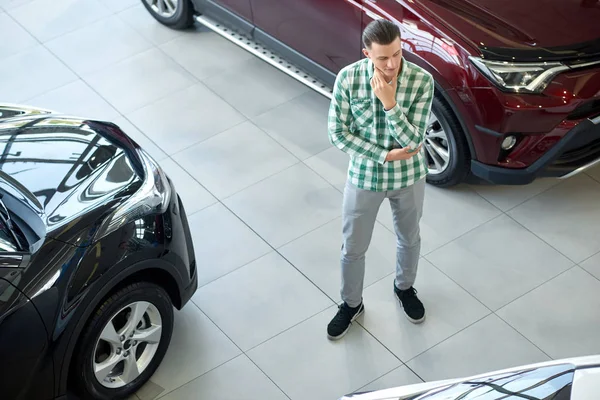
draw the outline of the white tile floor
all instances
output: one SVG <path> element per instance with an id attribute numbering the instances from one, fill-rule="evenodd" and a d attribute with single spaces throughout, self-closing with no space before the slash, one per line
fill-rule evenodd
<path id="1" fill-rule="evenodd" d="M 196 244 L 201 286 L 191 302 L 178 316 L 170 350 L 151 382 L 136 395 L 141 399 L 273 400 L 286 399 L 333 400 L 348 392 L 460 376 L 553 358 L 600 353 L 600 168 L 567 181 L 541 180 L 525 187 L 462 186 L 447 191 L 428 187 L 423 222 L 423 255 L 417 286 L 429 312 L 426 324 L 414 327 L 402 315 L 392 292 L 395 237 L 392 233 L 389 205 L 382 207 L 368 259 L 365 296 L 366 314 L 342 341 L 333 344 L 326 339 L 325 326 L 334 313 L 339 291 L 340 209 L 347 157 L 329 145 L 326 135 L 327 100 L 205 29 L 182 33 L 162 27 L 147 14 L 138 0 L 0 0 L 0 37 L 11 39 L 0 41 L 0 101 L 27 103 L 76 114 L 113 120 L 159 160 L 178 187 L 186 205 Z"/>

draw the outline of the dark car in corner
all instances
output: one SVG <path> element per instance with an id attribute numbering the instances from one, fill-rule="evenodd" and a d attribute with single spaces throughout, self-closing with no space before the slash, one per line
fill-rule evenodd
<path id="1" fill-rule="evenodd" d="M 460 183 L 471 174 L 495 184 L 527 184 L 539 177 L 568 177 L 600 163 L 600 0 L 538 0 L 534 1 L 462 0 L 141 0 L 149 11 L 161 23 L 176 28 L 187 28 L 194 19 L 297 79 L 326 95 L 340 69 L 362 57 L 361 35 L 365 26 L 375 19 L 384 18 L 394 21 L 401 27 L 404 58 L 426 69 L 435 78 L 436 88 L 425 144 L 429 166 L 428 183 L 443 187 Z"/>
<path id="2" fill-rule="evenodd" d="M 185 210 L 173 184 L 153 159 L 114 124 L 60 115 L 47 111 L 12 105 L 0 105 L 0 358 L 1 362 L 0 385 L 2 399 L 122 399 L 136 392 L 153 374 L 167 351 L 173 330 L 174 308 L 181 309 L 189 300 L 197 288 L 196 262 Z"/>

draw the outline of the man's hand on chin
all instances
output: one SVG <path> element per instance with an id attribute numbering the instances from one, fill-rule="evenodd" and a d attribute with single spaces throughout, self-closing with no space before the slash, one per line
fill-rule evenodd
<path id="1" fill-rule="evenodd" d="M 371 80 L 371 86 L 379 100 L 381 101 L 386 111 L 392 109 L 396 104 L 396 93 L 398 81 L 398 77 L 396 76 L 393 77 L 391 83 L 387 83 L 385 76 L 382 71 L 377 68 L 374 68 L 374 74 Z"/>

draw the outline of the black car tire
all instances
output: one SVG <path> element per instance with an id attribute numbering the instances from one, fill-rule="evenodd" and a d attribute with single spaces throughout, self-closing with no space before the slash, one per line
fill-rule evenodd
<path id="1" fill-rule="evenodd" d="M 173 320 L 174 316 L 173 307 L 170 297 L 162 287 L 150 282 L 137 282 L 120 289 L 112 294 L 96 309 L 81 336 L 75 353 L 75 360 L 73 366 L 75 385 L 79 395 L 84 399 L 110 400 L 127 398 L 139 390 L 150 378 L 162 361 L 170 343 L 173 329 Z M 160 313 L 162 325 L 161 339 L 155 354 L 146 369 L 132 382 L 120 388 L 114 389 L 104 387 L 96 378 L 93 369 L 95 347 L 104 328 L 111 318 L 124 307 L 138 301 L 150 302 Z"/>
<path id="2" fill-rule="evenodd" d="M 447 104 L 436 94 L 432 103 L 432 112 L 434 112 L 447 135 L 449 148 L 450 158 L 448 167 L 442 172 L 436 175 L 427 174 L 427 183 L 437 187 L 445 188 L 456 185 L 464 181 L 470 171 L 470 153 L 467 141 L 463 131 L 453 112 Z"/>
<path id="3" fill-rule="evenodd" d="M 194 6 L 190 0 L 179 0 L 176 9 L 175 14 L 167 18 L 155 12 L 146 0 L 141 0 L 145 7 L 156 20 L 162 24 L 171 28 L 179 30 L 187 29 L 194 24 Z"/>

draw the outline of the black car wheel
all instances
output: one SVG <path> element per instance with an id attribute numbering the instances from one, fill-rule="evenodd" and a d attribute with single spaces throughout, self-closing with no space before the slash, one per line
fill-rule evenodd
<path id="1" fill-rule="evenodd" d="M 175 29 L 184 29 L 193 25 L 194 9 L 190 0 L 142 0 L 143 4 L 156 20 L 165 25 Z"/>
<path id="2" fill-rule="evenodd" d="M 440 187 L 449 187 L 460 183 L 464 180 L 468 173 L 470 160 L 468 144 L 462 130 L 451 109 L 440 99 L 436 96 L 433 100 L 431 112 L 426 132 L 425 148 L 429 171 L 427 178 L 427 183 Z"/>
<path id="3" fill-rule="evenodd" d="M 83 399 L 120 399 L 125 398 L 136 392 L 152 376 L 164 357 L 171 339 L 173 327 L 173 307 L 169 296 L 164 289 L 154 283 L 140 282 L 124 287 L 113 294 L 97 309 L 86 327 L 79 343 L 74 366 L 76 382 Z"/>

